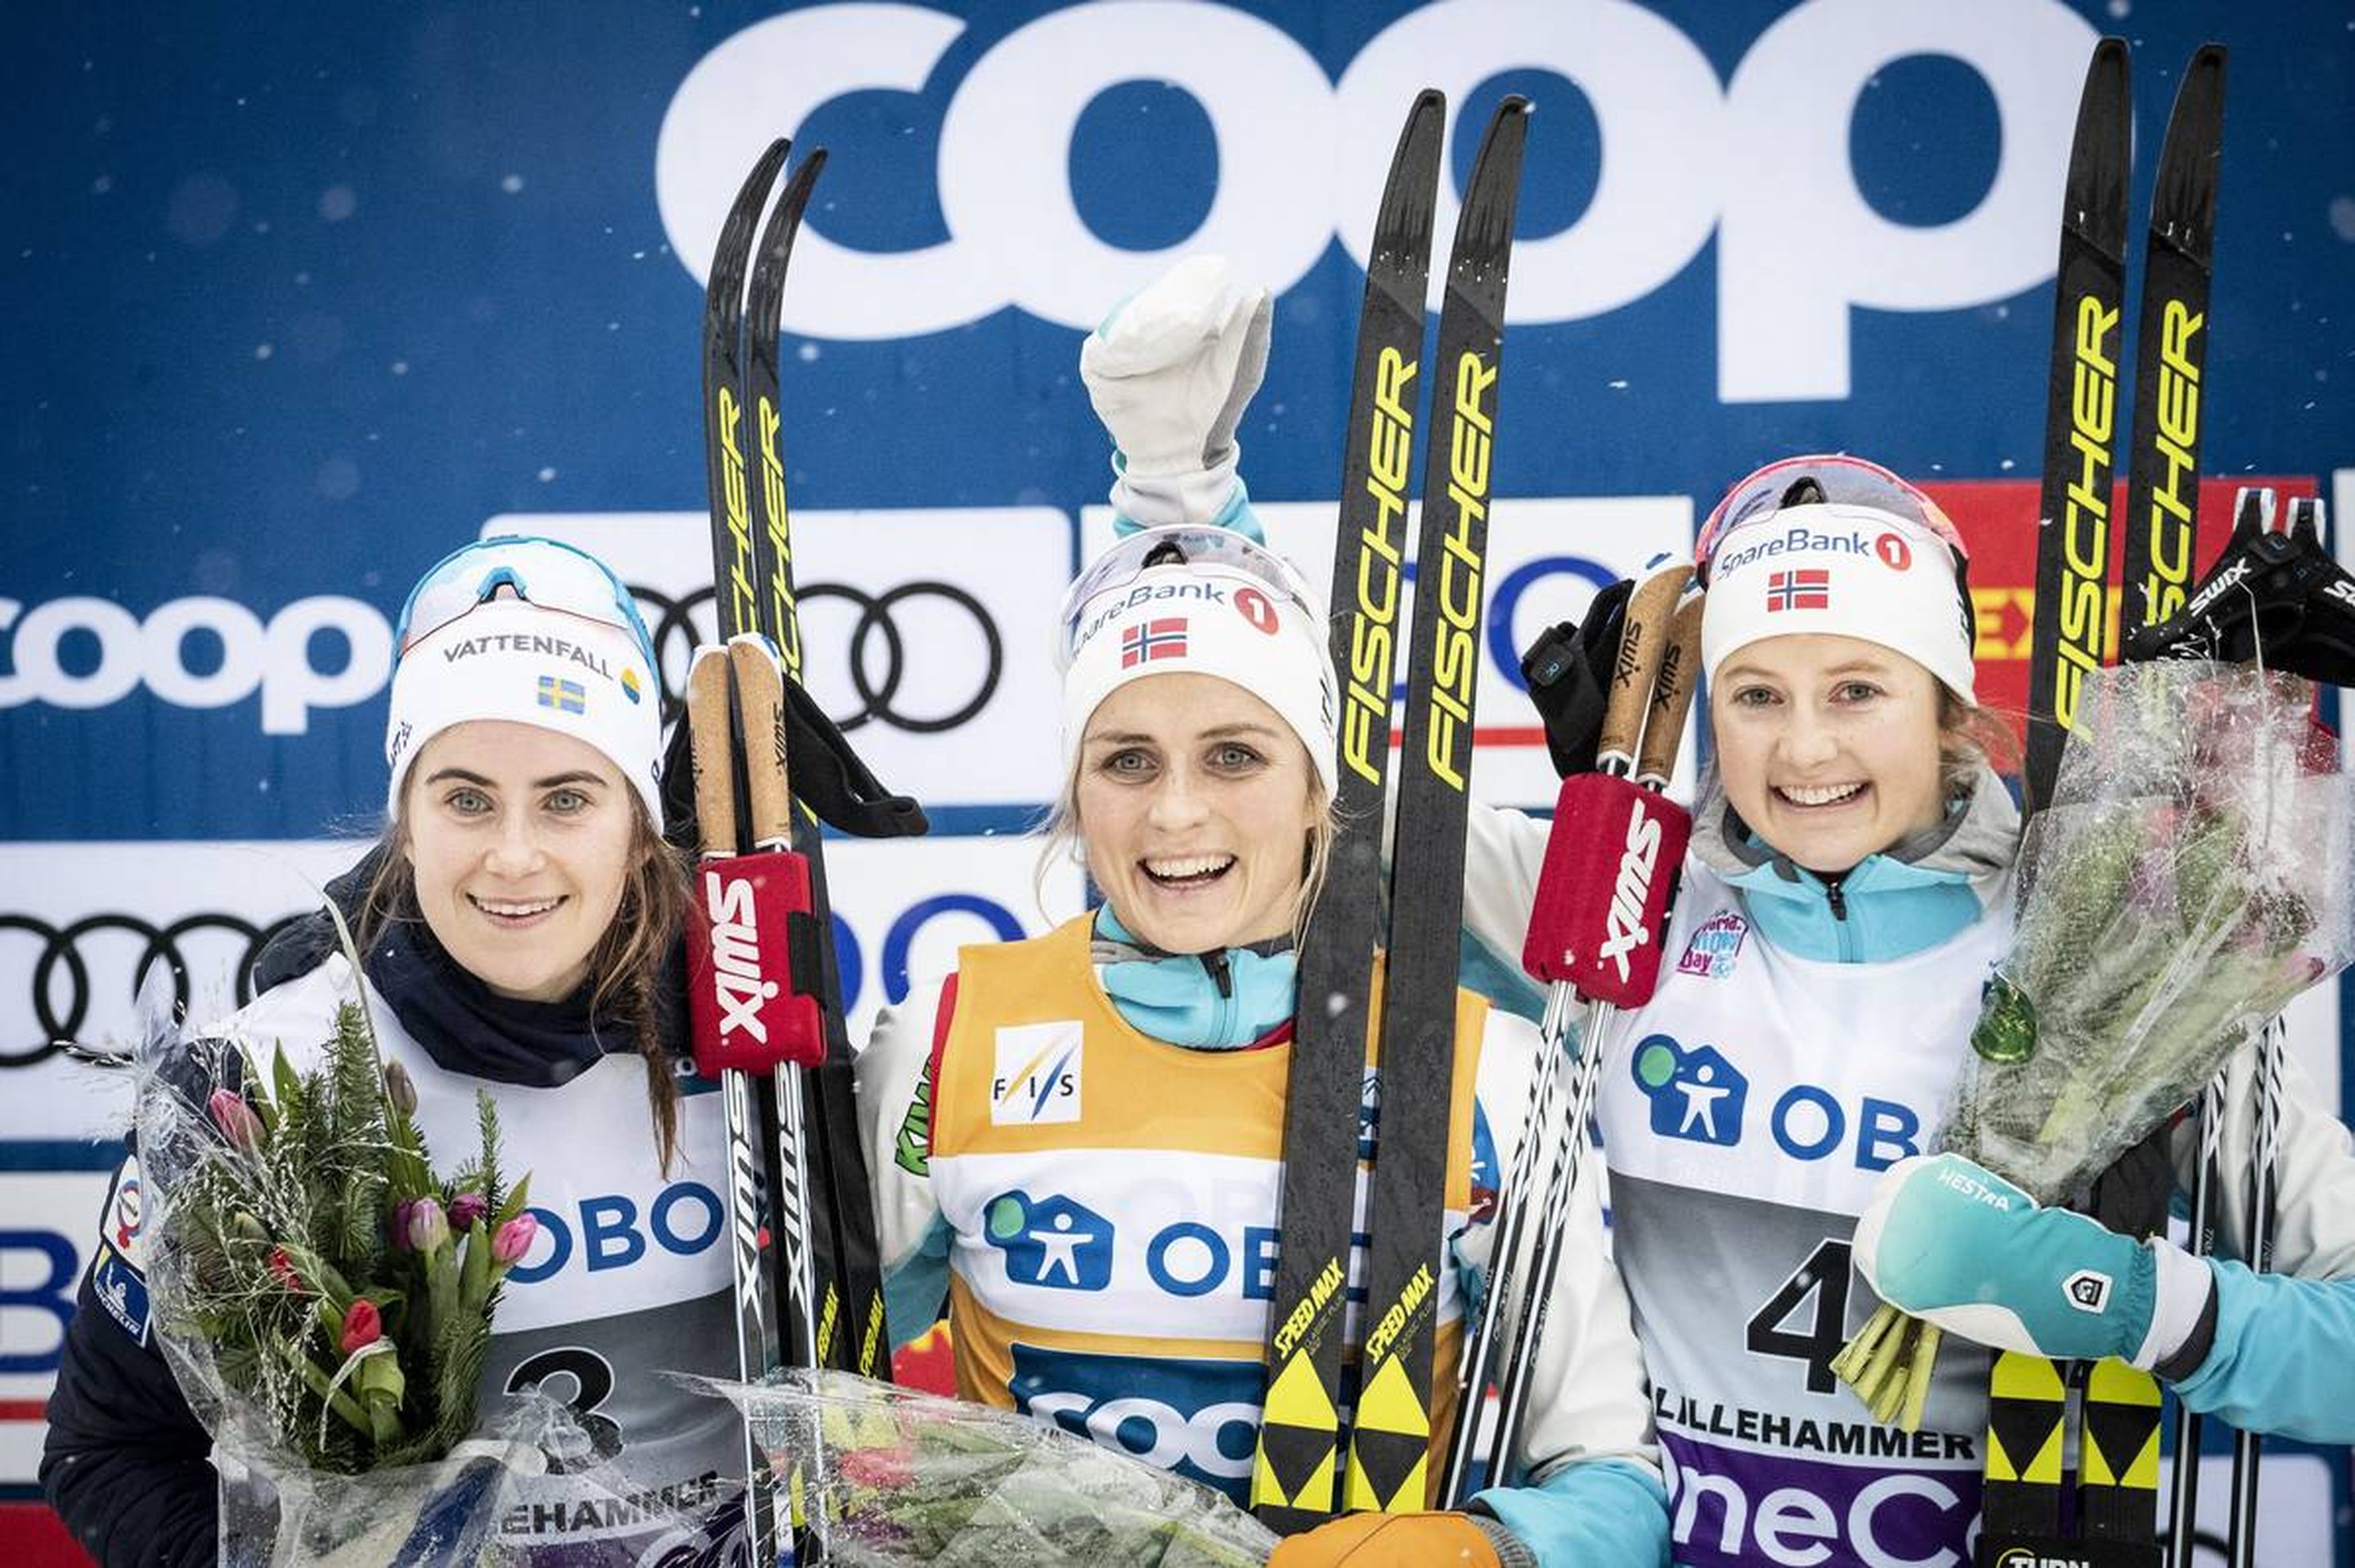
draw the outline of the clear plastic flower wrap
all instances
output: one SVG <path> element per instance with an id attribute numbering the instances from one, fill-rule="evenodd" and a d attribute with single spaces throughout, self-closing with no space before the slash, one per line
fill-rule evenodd
<path id="1" fill-rule="evenodd" d="M 249 1435 L 223 1442 L 225 1451 L 245 1461 L 245 1468 L 224 1478 L 218 1547 L 221 1568 L 378 1568 L 389 1563 L 418 1568 L 523 1568 L 535 1561 L 529 1545 L 502 1541 L 500 1525 L 518 1510 L 549 1507 L 559 1496 L 568 1511 L 611 1518 L 638 1507 L 621 1478 L 602 1467 L 569 1474 L 567 1457 L 586 1457 L 592 1441 L 572 1411 L 544 1394 L 510 1397 L 493 1414 L 496 1436 L 467 1440 L 439 1459 L 346 1475 L 308 1467 L 282 1451 L 256 1446 Z M 612 1559 L 618 1564 L 638 1561 L 637 1545 Z M 570 1562 L 591 1562 L 591 1548 L 578 1548 Z M 687 1531 L 693 1521 L 678 1518 L 666 1526 Z M 666 1528 L 666 1520 L 648 1517 L 648 1529 Z"/>
<path id="2" fill-rule="evenodd" d="M 2290 1001 L 2346 965 L 2355 948 L 2355 860 L 2350 860 L 2350 779 L 2338 772 L 2333 738 L 2313 721 L 2310 684 L 2239 665 L 2169 662 L 2127 665 L 2087 675 L 2051 805 L 2033 820 L 2020 850 L 2014 947 L 1988 984 L 1942 1142 L 2014 1181 L 2042 1202 L 2065 1202 L 2189 1100 Z M 1884 1305 L 1835 1365 L 1881 1417 L 1917 1425 L 1936 1334 Z"/>
<path id="3" fill-rule="evenodd" d="M 1090 1568 L 1246 1568 L 1263 1563 L 1277 1539 L 1219 1492 L 1028 1416 L 830 1372 L 787 1374 L 781 1382 L 762 1385 L 686 1380 L 737 1403 L 781 1477 L 792 1475 L 824 1527 L 837 1568 L 1000 1568 L 1083 1564 Z"/>
<path id="4" fill-rule="evenodd" d="M 149 1321 L 185 1398 L 213 1437 L 224 1476 L 219 1546 L 223 1564 L 325 1568 L 398 1563 L 448 1567 L 526 1561 L 499 1542 L 501 1520 L 520 1504 L 590 1505 L 601 1518 L 634 1505 L 625 1478 L 593 1463 L 591 1438 L 569 1409 L 535 1394 L 477 1413 L 476 1386 L 504 1276 L 532 1245 L 526 1178 L 510 1185 L 499 1167 L 496 1118 L 482 1099 L 477 1149 L 446 1178 L 433 1170 L 405 1074 L 381 1063 L 364 1011 L 347 1002 L 308 1071 L 260 1044 L 184 1031 L 171 1018 L 167 986 L 143 993 L 134 1115 L 144 1209 L 134 1246 L 150 1293 Z M 677 1525 L 638 1510 L 640 1534 Z"/>
<path id="5" fill-rule="evenodd" d="M 1988 992 L 1944 1141 L 2050 1202 L 2067 1200 L 2183 1104 L 2294 997 L 2346 965 L 2355 946 L 2349 778 L 2338 772 L 2332 738 L 2311 719 L 2312 687 L 2297 678 L 2205 662 L 2126 665 L 2088 679 L 2051 807 L 2035 819 L 2022 846 L 2015 944 Z"/>

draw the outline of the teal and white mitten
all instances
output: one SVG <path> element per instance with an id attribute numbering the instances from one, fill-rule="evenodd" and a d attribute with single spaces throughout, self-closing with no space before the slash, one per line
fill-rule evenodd
<path id="1" fill-rule="evenodd" d="M 2169 1361 L 2199 1328 L 2215 1287 L 2209 1266 L 2161 1238 L 2138 1244 L 2073 1212 L 2043 1207 L 2018 1186 L 1956 1153 L 1902 1160 L 1884 1174 L 1854 1234 L 1854 1262 L 1881 1298 L 1945 1330 L 1991 1347 L 2065 1359 L 2117 1358 L 2147 1371 Z"/>

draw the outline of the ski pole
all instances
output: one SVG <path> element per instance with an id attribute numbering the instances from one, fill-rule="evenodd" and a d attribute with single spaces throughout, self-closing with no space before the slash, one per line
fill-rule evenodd
<path id="1" fill-rule="evenodd" d="M 751 766 L 751 758 L 781 758 L 782 674 L 764 641 L 749 633 L 698 652 L 687 682 L 687 709 L 701 852 L 698 889 L 702 909 L 689 927 L 689 1001 L 698 1068 L 720 1081 L 729 1147 L 728 1214 L 731 1237 L 740 1372 L 746 1383 L 763 1381 L 784 1361 L 767 1247 L 774 1238 L 804 1363 L 815 1372 L 815 1322 L 807 1233 L 799 1064 L 813 1061 L 825 1048 L 816 1002 L 794 980 L 794 926 L 809 922 L 806 864 L 780 845 L 780 812 L 792 810 L 783 766 Z M 747 1527 L 757 1563 L 775 1560 L 773 1477 L 766 1455 L 748 1418 L 745 1434 Z M 764 1184 L 754 1123 L 772 1099 L 782 1179 Z"/>
<path id="2" fill-rule="evenodd" d="M 2256 1055 L 2250 1204 L 2243 1260 L 2259 1274 L 2270 1269 L 2275 1236 L 2282 1078 L 2286 1051 L 2286 1026 L 2278 1016 L 2268 1022 Z M 2254 1563 L 2262 1443 L 2261 1434 L 2245 1428 L 2236 1430 L 2232 1470 L 2227 1557 L 2232 1568 L 2250 1568 Z M 2321 534 L 2325 510 L 2318 499 L 2293 499 L 2283 532 Z M 2258 493 L 2267 524 L 2275 522 L 2271 492 Z M 2264 670 L 2262 640 L 2257 650 L 2258 669 Z"/>
<path id="3" fill-rule="evenodd" d="M 2257 1054 L 2254 1132 L 2254 1158 L 2244 1258 L 2251 1268 L 2261 1273 L 2270 1268 L 2275 1233 L 2281 1079 L 2286 1029 L 2278 1016 L 2268 1022 Z M 2232 1461 L 2227 1561 L 2234 1568 L 2251 1568 L 2254 1562 L 2262 1438 L 2259 1433 L 2243 1427 L 2236 1431 Z"/>
<path id="4" fill-rule="evenodd" d="M 2192 1568 L 2197 1550 L 2197 1512 L 2202 1416 L 2178 1399 L 2173 1427 L 2174 1456 L 2170 1484 L 2169 1568 Z M 2190 1253 L 2197 1258 L 2211 1254 L 2215 1240 L 2214 1207 L 2220 1181 L 2221 1137 L 2224 1104 L 2220 1083 L 2212 1082 L 2204 1087 L 2197 1102 L 2200 1150 L 2190 1196 Z"/>
<path id="5" fill-rule="evenodd" d="M 1488 1277 L 1478 1324 L 1465 1346 L 1459 1370 L 1458 1415 L 1442 1473 L 1438 1495 L 1447 1507 L 1458 1503 L 1476 1458 L 1482 1405 L 1493 1375 L 1512 1285 L 1529 1224 L 1529 1190 L 1535 1179 L 1538 1139 L 1551 1122 L 1573 988 L 1556 983 L 1547 996 L 1536 1075 L 1511 1168 L 1498 1194 Z M 1655 571 L 1631 598 L 1625 613 L 1619 655 L 1615 658 L 1604 729 L 1606 752 L 1616 736 L 1622 741 L 1616 756 L 1598 756 L 1598 768 L 1615 765 L 1623 774 L 1632 769 L 1634 744 L 1640 730 L 1649 690 L 1658 669 L 1677 593 L 1689 577 L 1689 564 L 1678 562 Z M 1572 832 L 1558 810 L 1553 833 Z"/>
<path id="6" fill-rule="evenodd" d="M 1658 889 L 1657 913 L 1647 907 L 1656 965 L 1641 984 L 1642 995 L 1598 999 L 1592 1003 L 1579 1048 L 1577 1074 L 1567 1115 L 1559 1122 L 1545 1203 L 1535 1245 L 1529 1291 L 1500 1377 L 1498 1416 L 1489 1460 L 1492 1475 L 1504 1476 L 1521 1435 L 1544 1326 L 1565 1246 L 1570 1209 L 1584 1158 L 1602 1063 L 1607 1054 L 1613 1024 L 1625 1010 L 1646 1001 L 1657 980 L 1657 941 L 1664 937 L 1683 851 L 1680 833 L 1672 861 L 1663 842 L 1657 855 L 1668 863 L 1655 871 L 1651 885 Z M 1651 700 L 1635 769 L 1636 787 L 1656 799 L 1663 794 L 1678 752 L 1698 673 L 1702 595 L 1695 590 L 1678 606 Z M 1614 906 L 1623 907 L 1625 860 Z M 1678 809 L 1676 820 L 1689 832 L 1689 820 Z"/>
<path id="7" fill-rule="evenodd" d="M 1463 1354 L 1457 1420 L 1442 1472 L 1439 1496 L 1449 1504 L 1460 1501 L 1480 1452 L 1480 1415 L 1486 1392 L 1497 1371 L 1515 1278 L 1531 1224 L 1532 1195 L 1544 1133 L 1559 1120 L 1556 1111 L 1575 986 L 1558 980 L 1549 990 L 1536 1073 L 1514 1160 L 1499 1196 L 1490 1255 L 1490 1275 L 1478 1324 Z M 1614 671 L 1596 775 L 1576 775 L 1563 786 L 1566 803 L 1576 780 L 1607 777 L 1624 783 L 1636 767 L 1636 754 L 1658 674 L 1675 641 L 1676 599 L 1691 577 L 1689 563 L 1676 561 L 1657 567 L 1629 599 Z M 1539 911 L 1554 910 L 1555 919 L 1533 918 L 1531 946 L 1563 951 L 1580 947 L 1598 951 L 1604 944 L 1561 933 L 1601 932 L 1607 924 L 1614 886 L 1603 866 L 1616 863 L 1602 824 L 1618 820 L 1581 809 L 1558 810 L 1548 852 L 1549 877 L 1541 878 Z M 1561 917 L 1560 906 L 1548 898 L 1558 839 L 1566 846 L 1572 839 L 1592 840 L 1598 907 L 1587 922 Z M 1490 1480 L 1501 1478 L 1501 1461 L 1510 1452 L 1510 1436 L 1501 1422 L 1485 1462 Z"/>

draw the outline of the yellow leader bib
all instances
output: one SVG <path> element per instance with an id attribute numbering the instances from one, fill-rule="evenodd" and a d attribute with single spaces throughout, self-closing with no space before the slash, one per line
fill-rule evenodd
<path id="1" fill-rule="evenodd" d="M 1039 938 L 963 949 L 950 1026 L 940 1048 L 932 1098 L 930 1179 L 952 1234 L 950 1300 L 956 1378 L 961 1397 L 1032 1414 L 1245 1499 L 1261 1412 L 1279 1216 L 1283 1120 L 1291 1045 L 1204 1051 L 1156 1041 L 1126 1022 L 1103 991 L 1090 963 L 1090 921 L 1081 917 Z M 1444 1227 L 1450 1240 L 1468 1224 L 1474 1095 L 1486 1001 L 1459 992 Z M 1442 1273 L 1436 1365 L 1452 1369 L 1461 1331 L 1463 1292 L 1451 1268 Z M 1365 1170 L 1361 1165 L 1351 1273 L 1350 1340 L 1362 1295 Z M 1444 1442 L 1455 1402 L 1445 1375 L 1434 1377 L 1434 1447 Z"/>

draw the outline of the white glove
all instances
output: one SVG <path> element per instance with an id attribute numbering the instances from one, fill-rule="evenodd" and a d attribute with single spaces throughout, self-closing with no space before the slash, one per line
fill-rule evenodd
<path id="1" fill-rule="evenodd" d="M 1272 319 L 1272 297 L 1265 289 L 1238 284 L 1222 256 L 1191 257 L 1115 309 L 1082 345 L 1080 366 L 1092 403 L 1116 446 L 1112 502 L 1121 515 L 1145 527 L 1219 521 L 1234 496 L 1239 455 L 1234 432 L 1265 371 Z"/>

